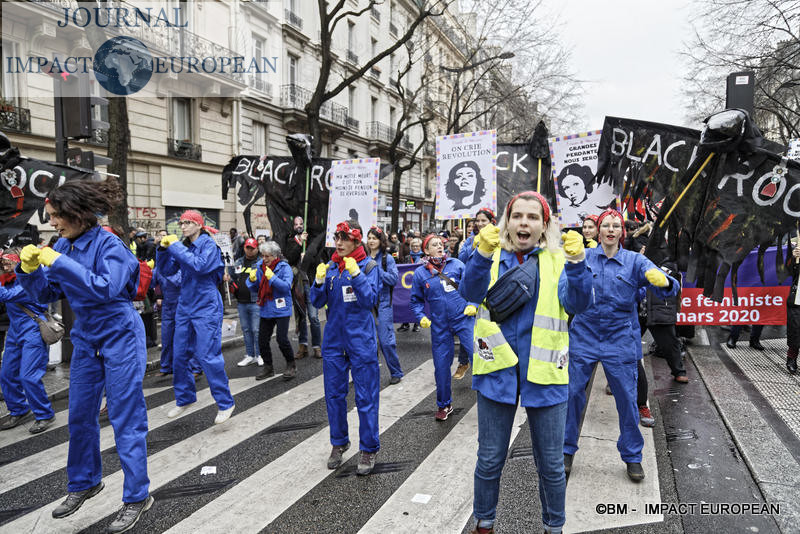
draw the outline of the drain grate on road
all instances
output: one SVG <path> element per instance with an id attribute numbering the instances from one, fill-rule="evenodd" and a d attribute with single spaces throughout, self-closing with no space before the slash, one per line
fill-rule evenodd
<path id="1" fill-rule="evenodd" d="M 691 429 L 678 429 L 673 432 L 666 432 L 665 437 L 667 442 L 683 441 L 688 440 L 696 440 L 698 437 L 695 431 Z"/>
<path id="2" fill-rule="evenodd" d="M 321 426 L 326 423 L 315 421 L 313 422 L 281 425 L 277 425 L 272 427 L 268 429 L 263 433 L 267 434 L 273 434 L 286 432 L 290 432 L 315 428 Z"/>

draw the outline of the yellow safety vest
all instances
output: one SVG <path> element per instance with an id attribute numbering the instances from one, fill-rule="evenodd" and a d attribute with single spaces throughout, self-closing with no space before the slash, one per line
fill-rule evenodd
<path id="1" fill-rule="evenodd" d="M 568 383 L 568 316 L 558 297 L 558 282 L 566 260 L 560 252 L 554 253 L 544 248 L 538 255 L 539 267 L 539 288 L 531 335 L 531 345 L 527 377 L 528 382 L 545 385 Z M 490 313 L 484 302 L 479 307 L 474 327 L 473 370 L 474 375 L 486 374 L 513 366 L 518 363 L 518 358 L 504 337 L 499 326 L 490 319 Z M 493 255 L 489 288 L 493 286 L 498 278 L 501 249 L 497 249 Z"/>

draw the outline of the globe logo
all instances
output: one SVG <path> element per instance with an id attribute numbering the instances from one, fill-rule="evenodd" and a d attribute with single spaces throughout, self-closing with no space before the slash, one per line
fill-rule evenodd
<path id="1" fill-rule="evenodd" d="M 127 36 L 117 36 L 106 41 L 95 53 L 93 64 L 96 79 L 108 92 L 118 95 L 129 95 L 139 92 L 149 81 L 153 72 L 153 59 L 146 46 L 138 40 Z"/>

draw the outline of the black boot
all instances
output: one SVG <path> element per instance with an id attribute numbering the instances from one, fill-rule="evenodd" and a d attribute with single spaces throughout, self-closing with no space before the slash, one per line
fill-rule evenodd
<path id="1" fill-rule="evenodd" d="M 752 348 L 760 351 L 764 351 L 765 347 L 760 343 L 760 340 L 756 339 L 754 340 L 750 340 L 749 345 Z"/>
<path id="2" fill-rule="evenodd" d="M 264 364 L 262 371 L 254 378 L 257 380 L 263 380 L 270 377 L 274 376 L 274 371 L 272 365 Z"/>
<path id="3" fill-rule="evenodd" d="M 726 343 L 727 347 L 732 349 L 736 348 L 736 344 L 737 342 L 730 336 L 729 336 Z"/>
<path id="4" fill-rule="evenodd" d="M 794 358 L 788 357 L 787 356 L 786 367 L 789 373 L 793 375 L 797 373 L 797 357 L 795 356 Z"/>

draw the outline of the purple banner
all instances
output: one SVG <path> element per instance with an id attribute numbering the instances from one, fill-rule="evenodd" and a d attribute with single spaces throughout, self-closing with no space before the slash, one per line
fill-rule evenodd
<path id="1" fill-rule="evenodd" d="M 409 305 L 414 272 L 421 264 L 397 264 L 399 275 L 398 282 L 395 286 L 392 296 L 394 323 L 415 323 L 416 319 L 412 313 Z M 425 309 L 426 316 L 430 313 L 426 302 Z"/>

